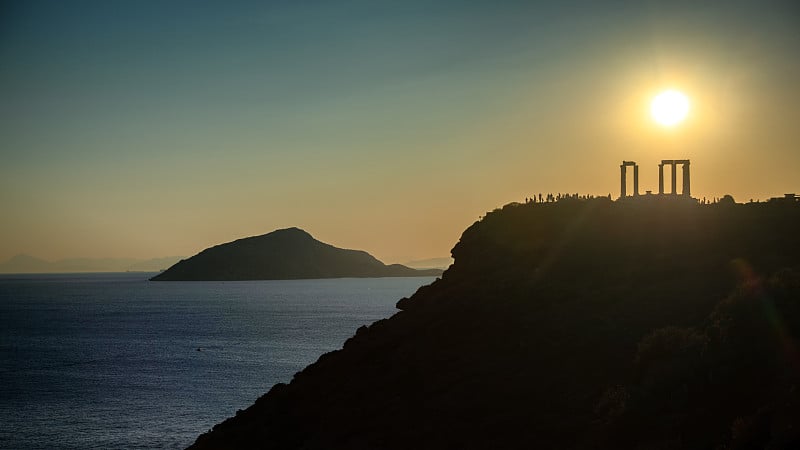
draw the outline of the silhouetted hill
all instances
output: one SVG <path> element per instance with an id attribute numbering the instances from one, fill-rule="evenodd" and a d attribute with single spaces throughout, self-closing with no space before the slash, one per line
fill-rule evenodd
<path id="1" fill-rule="evenodd" d="M 151 279 L 155 281 L 247 280 L 342 278 L 435 276 L 441 274 L 442 270 L 416 270 L 398 264 L 386 265 L 364 251 L 342 249 L 317 241 L 309 233 L 297 228 L 289 228 L 272 232 L 264 235 L 246 238 L 209 248 L 186 260 L 182 260 L 162 273 Z"/>
<path id="2" fill-rule="evenodd" d="M 584 201 L 570 199 L 556 203 L 509 205 L 490 214 L 466 230 L 452 252 L 455 262 L 440 279 L 398 302 L 399 313 L 358 330 L 340 351 L 328 353 L 284 384 L 276 385 L 253 405 L 199 437 L 192 449 L 408 449 L 627 448 L 634 449 L 797 448 L 800 442 L 800 356 L 797 351 L 800 322 L 800 204 L 701 205 L 686 201 L 613 202 L 603 199 Z"/>

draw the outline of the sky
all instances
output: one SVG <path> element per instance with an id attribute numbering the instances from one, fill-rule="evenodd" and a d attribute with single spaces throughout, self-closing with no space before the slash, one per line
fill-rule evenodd
<path id="1" fill-rule="evenodd" d="M 294 225 L 335 246 L 365 250 L 387 263 L 446 256 L 464 230 L 488 210 L 540 193 L 619 194 L 619 165 L 623 159 L 639 163 L 640 190 L 657 190 L 657 163 L 663 159 L 691 159 L 692 196 L 712 198 L 731 193 L 738 202 L 800 192 L 800 4 L 796 1 L 488 1 L 246 1 L 0 0 L 0 261 L 22 253 L 44 258 L 190 256 L 209 246 Z M 666 87 L 681 90 L 693 105 L 686 121 L 670 130 L 655 124 L 648 114 L 650 98 Z"/>

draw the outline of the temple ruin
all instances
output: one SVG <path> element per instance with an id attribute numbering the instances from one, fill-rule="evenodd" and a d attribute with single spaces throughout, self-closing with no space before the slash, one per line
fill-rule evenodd
<path id="1" fill-rule="evenodd" d="M 639 196 L 638 187 L 638 165 L 633 161 L 623 161 L 620 167 L 621 171 L 621 197 L 626 197 L 627 191 L 627 169 L 628 165 L 633 167 L 633 188 L 634 196 Z"/>
<path id="2" fill-rule="evenodd" d="M 677 179 L 676 165 L 680 164 L 682 167 L 683 181 L 681 194 L 685 196 L 690 196 L 690 175 L 689 168 L 690 162 L 687 158 L 686 160 L 662 160 L 659 166 L 659 194 L 664 194 L 664 174 L 663 176 L 664 165 L 671 165 L 671 195 L 677 195 L 676 188 L 676 177 Z"/>
<path id="3" fill-rule="evenodd" d="M 658 166 L 659 172 L 658 195 L 678 195 L 677 190 L 677 165 L 681 165 L 682 173 L 682 189 L 680 195 L 684 197 L 690 197 L 691 193 L 690 186 L 690 162 L 687 158 L 683 160 L 662 160 Z M 627 192 L 627 167 L 633 166 L 633 197 L 639 197 L 638 164 L 633 161 L 622 161 L 620 167 L 621 173 L 620 198 L 628 197 Z M 671 166 L 671 190 L 669 194 L 665 194 L 664 189 L 664 168 L 665 164 Z M 648 195 L 652 191 L 647 191 Z"/>

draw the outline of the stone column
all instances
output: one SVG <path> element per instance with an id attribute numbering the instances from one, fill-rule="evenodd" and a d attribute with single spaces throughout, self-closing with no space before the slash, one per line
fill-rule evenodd
<path id="1" fill-rule="evenodd" d="M 620 166 L 621 172 L 621 191 L 620 198 L 624 198 L 626 195 L 626 166 L 624 163 Z"/>
<path id="2" fill-rule="evenodd" d="M 682 195 L 689 197 L 690 195 L 690 164 L 688 159 L 683 165 L 683 186 Z"/>
<path id="3" fill-rule="evenodd" d="M 634 184 L 633 188 L 634 190 L 634 196 L 638 196 L 639 195 L 638 170 L 638 164 L 635 164 L 633 168 L 634 168 L 633 182 Z"/>
<path id="4" fill-rule="evenodd" d="M 660 163 L 658 166 L 659 172 L 659 176 L 658 193 L 661 195 L 665 194 L 664 193 L 664 179 L 663 168 L 664 164 Z"/>
<path id="5" fill-rule="evenodd" d="M 676 164 L 673 160 L 671 163 L 671 194 L 676 196 L 677 192 L 676 165 Z"/>

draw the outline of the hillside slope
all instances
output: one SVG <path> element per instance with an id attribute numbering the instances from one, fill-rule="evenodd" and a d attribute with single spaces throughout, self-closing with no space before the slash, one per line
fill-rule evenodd
<path id="1" fill-rule="evenodd" d="M 241 239 L 209 248 L 190 258 L 179 262 L 151 279 L 155 281 L 277 280 L 286 279 L 295 279 L 391 277 L 435 276 L 441 274 L 442 270 L 416 270 L 398 264 L 386 265 L 364 251 L 342 249 L 317 241 L 309 233 L 297 228 L 287 228 L 263 235 Z"/>
<path id="2" fill-rule="evenodd" d="M 569 199 L 555 203 L 510 205 L 491 213 L 465 231 L 452 252 L 456 263 L 437 281 L 398 303 L 399 314 L 361 329 L 338 351 L 327 354 L 295 376 L 289 385 L 278 384 L 252 406 L 199 437 L 192 449 L 252 448 L 295 449 L 715 448 L 726 444 L 729 448 L 786 448 L 800 443 L 798 390 L 800 373 L 796 351 L 800 325 L 800 205 L 791 204 L 703 205 L 680 201 L 612 202 L 606 199 L 583 201 Z"/>

